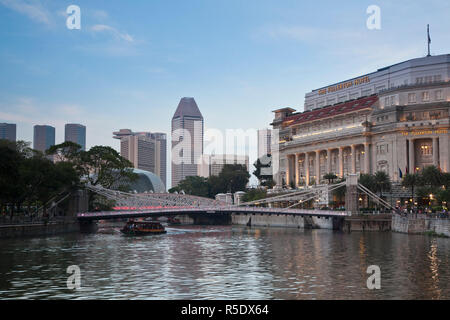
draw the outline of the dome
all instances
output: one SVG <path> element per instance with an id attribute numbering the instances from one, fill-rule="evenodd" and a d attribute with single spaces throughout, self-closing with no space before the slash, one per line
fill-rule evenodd
<path id="1" fill-rule="evenodd" d="M 159 193 L 164 193 L 166 190 L 165 186 L 160 177 L 155 174 L 151 172 L 139 169 L 134 168 L 132 171 L 138 175 L 138 179 L 130 184 L 129 189 L 138 193 L 150 192 Z"/>

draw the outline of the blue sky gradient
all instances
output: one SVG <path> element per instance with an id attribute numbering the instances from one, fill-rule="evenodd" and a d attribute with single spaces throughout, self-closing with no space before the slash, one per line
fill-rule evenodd
<path id="1" fill-rule="evenodd" d="M 129 128 L 136 131 L 157 131 L 169 133 L 171 118 L 181 97 L 190 95 L 195 98 L 204 117 L 206 128 L 228 129 L 268 127 L 272 117 L 271 111 L 284 105 L 302 110 L 305 92 L 363 74 L 391 64 L 426 55 L 426 23 L 431 25 L 432 54 L 450 53 L 450 2 L 441 0 L 419 1 L 337 1 L 203 0 L 176 1 L 62 0 L 0 0 L 0 121 L 17 123 L 17 138 L 32 141 L 32 125 L 37 124 L 55 125 L 57 144 L 64 139 L 64 123 L 77 122 L 87 125 L 87 147 L 102 144 L 119 148 L 119 140 L 112 140 L 112 131 L 122 128 Z M 66 7 L 76 3 L 81 9 L 81 30 L 66 29 Z M 366 8 L 373 4 L 381 7 L 381 30 L 368 30 Z"/>

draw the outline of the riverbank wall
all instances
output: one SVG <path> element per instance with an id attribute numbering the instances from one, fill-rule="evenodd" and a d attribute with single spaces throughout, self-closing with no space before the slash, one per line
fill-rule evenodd
<path id="1" fill-rule="evenodd" d="M 437 218 L 427 217 L 423 215 L 412 215 L 407 217 L 398 215 L 393 215 L 392 220 L 392 231 L 401 233 L 414 234 L 422 234 L 430 232 L 439 235 L 443 235 L 450 238 L 450 219 Z"/>
<path id="2" fill-rule="evenodd" d="M 15 238 L 35 237 L 44 236 L 51 236 L 59 234 L 68 233 L 81 232 L 80 223 L 77 221 L 71 221 L 73 222 L 61 223 L 50 223 L 46 224 L 42 223 L 28 224 L 2 225 L 0 225 L 0 239 Z"/>
<path id="3" fill-rule="evenodd" d="M 317 229 L 336 229 L 333 227 L 337 224 L 332 217 L 315 217 L 294 215 L 274 214 L 247 214 L 231 213 L 231 223 L 235 225 L 260 226 L 267 227 L 283 227 L 294 228 Z"/>

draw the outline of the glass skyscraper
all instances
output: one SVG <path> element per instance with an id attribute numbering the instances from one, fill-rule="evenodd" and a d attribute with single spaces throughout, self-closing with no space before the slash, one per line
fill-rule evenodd
<path id="1" fill-rule="evenodd" d="M 0 123 L 0 139 L 4 139 L 12 141 L 16 141 L 16 124 L 2 123 Z"/>
<path id="2" fill-rule="evenodd" d="M 52 146 L 55 145 L 55 128 L 51 126 L 45 125 L 35 125 L 34 128 L 34 132 L 33 147 L 34 149 L 39 151 L 44 152 Z"/>
<path id="3" fill-rule="evenodd" d="M 83 151 L 87 150 L 86 149 L 86 127 L 80 124 L 66 124 L 65 127 L 65 142 L 70 141 L 76 143 L 80 145 Z"/>

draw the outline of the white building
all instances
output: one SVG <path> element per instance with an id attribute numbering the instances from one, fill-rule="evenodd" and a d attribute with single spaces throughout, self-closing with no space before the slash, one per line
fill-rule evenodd
<path id="1" fill-rule="evenodd" d="M 166 134 L 162 133 L 140 132 L 133 132 L 129 129 L 122 129 L 119 131 L 113 133 L 115 139 L 119 139 L 121 142 L 121 156 L 133 163 L 134 168 L 151 172 L 159 176 L 166 186 L 167 166 L 167 139 Z"/>
<path id="2" fill-rule="evenodd" d="M 258 151 L 258 159 L 271 153 L 272 129 L 261 129 L 263 130 L 258 130 L 257 135 L 258 133 L 258 147 L 257 145 Z"/>
<path id="3" fill-rule="evenodd" d="M 311 110 L 362 97 L 377 94 L 383 90 L 389 89 L 397 87 L 436 82 L 447 81 L 450 79 L 450 53 L 445 55 L 431 56 L 413 59 L 386 67 L 379 69 L 375 72 L 363 75 L 358 77 L 317 89 L 313 90 L 305 95 L 304 111 Z"/>

